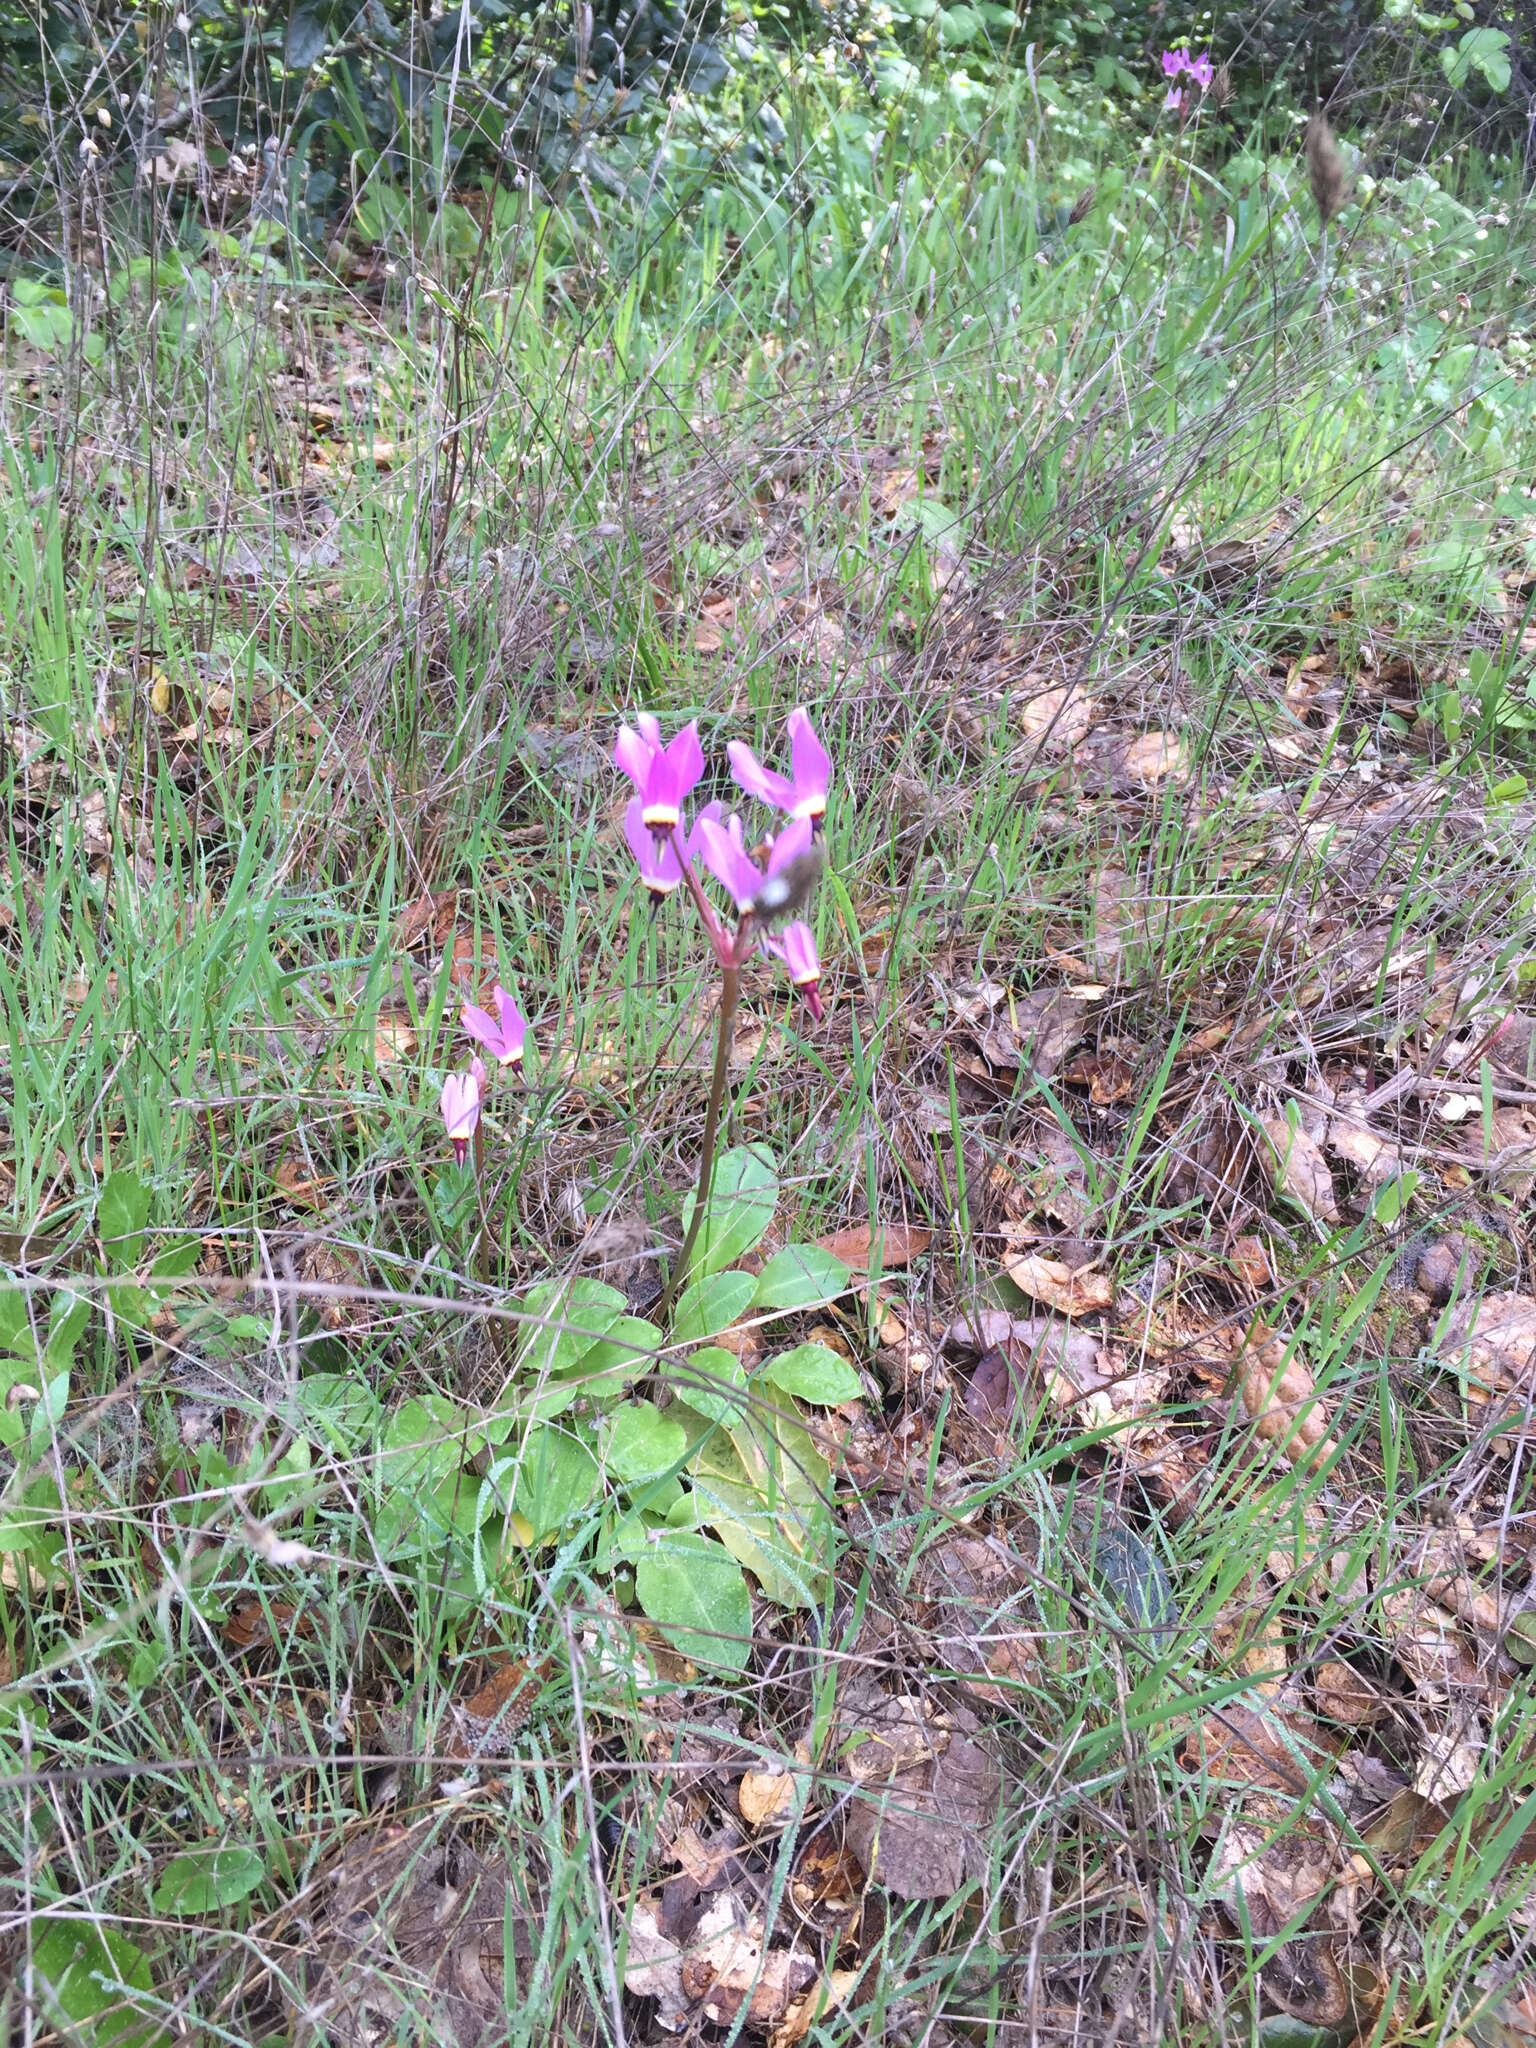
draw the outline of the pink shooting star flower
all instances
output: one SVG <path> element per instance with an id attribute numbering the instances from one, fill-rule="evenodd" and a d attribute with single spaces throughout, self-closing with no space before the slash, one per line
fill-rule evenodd
<path id="1" fill-rule="evenodd" d="M 492 991 L 499 1015 L 494 1017 L 486 1010 L 467 1004 L 461 1010 L 461 1025 L 470 1038 L 478 1042 L 503 1066 L 521 1064 L 527 1027 L 525 1020 L 511 996 L 497 982 Z"/>
<path id="2" fill-rule="evenodd" d="M 790 897 L 800 885 L 798 874 L 791 870 L 813 857 L 814 829 L 810 818 L 797 819 L 776 836 L 769 850 L 766 869 L 759 867 L 744 847 L 740 818 L 733 813 L 726 826 L 702 815 L 696 828 L 701 856 L 708 869 L 727 890 L 741 915 L 754 911 L 773 917 L 791 906 Z"/>
<path id="3" fill-rule="evenodd" d="M 797 921 L 787 926 L 781 939 L 766 935 L 761 939 L 765 951 L 780 959 L 787 968 L 792 985 L 803 998 L 816 1021 L 821 1021 L 824 1013 L 819 991 L 821 967 L 813 935 L 805 923 Z"/>
<path id="4" fill-rule="evenodd" d="M 1194 78 L 1203 93 L 1211 87 L 1214 77 L 1215 67 L 1209 54 L 1202 54 L 1199 58 L 1187 63 L 1186 68 L 1189 75 Z"/>
<path id="5" fill-rule="evenodd" d="M 481 1103 L 487 1079 L 487 1070 L 479 1057 L 473 1057 L 468 1073 L 450 1074 L 443 1085 L 440 1105 L 447 1135 L 452 1145 L 456 1161 L 462 1168 L 466 1159 L 469 1142 L 473 1138 L 479 1122 Z"/>
<path id="6" fill-rule="evenodd" d="M 1161 67 L 1164 75 L 1170 79 L 1175 79 L 1183 73 L 1190 63 L 1188 49 L 1179 50 L 1165 50 L 1161 57 Z"/>
<path id="7" fill-rule="evenodd" d="M 669 832 L 680 823 L 683 801 L 704 774 L 704 759 L 695 721 L 688 724 L 664 748 L 657 719 L 643 712 L 637 718 L 638 731 L 621 725 L 614 753 L 615 764 L 632 780 L 641 801 L 643 822 L 650 831 L 659 835 Z"/>
<path id="8" fill-rule="evenodd" d="M 791 745 L 791 777 L 763 767 L 750 748 L 740 742 L 730 742 L 727 750 L 734 778 L 745 793 L 778 808 L 794 820 L 810 820 L 818 829 L 825 814 L 831 762 L 803 707 L 791 712 L 787 724 Z"/>
<path id="9" fill-rule="evenodd" d="M 660 905 L 683 880 L 683 869 L 670 834 L 664 837 L 654 834 L 645 823 L 643 801 L 637 797 L 626 807 L 624 825 L 625 836 L 638 865 L 653 908 Z M 724 807 L 716 801 L 704 807 L 685 842 L 685 850 L 691 859 L 698 852 L 701 825 L 720 819 Z"/>
<path id="10" fill-rule="evenodd" d="M 1163 103 L 1163 111 L 1177 110 L 1182 106 L 1183 96 L 1181 89 L 1176 87 L 1168 92 Z"/>

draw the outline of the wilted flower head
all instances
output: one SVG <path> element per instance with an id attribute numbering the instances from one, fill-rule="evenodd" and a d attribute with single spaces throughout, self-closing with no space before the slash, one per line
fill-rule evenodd
<path id="1" fill-rule="evenodd" d="M 762 942 L 766 951 L 783 961 L 793 985 L 803 997 L 815 1019 L 819 1022 L 824 1014 L 819 992 L 821 967 L 813 935 L 806 924 L 798 921 L 788 925 L 780 939 L 765 935 Z"/>
<path id="2" fill-rule="evenodd" d="M 493 999 L 497 1006 L 498 1015 L 494 1017 L 486 1010 L 467 1004 L 461 1009 L 461 1025 L 468 1035 L 483 1046 L 502 1065 L 516 1064 L 522 1061 L 527 1026 L 525 1020 L 511 996 L 497 983 L 493 989 Z"/>
<path id="3" fill-rule="evenodd" d="M 637 718 L 638 731 L 621 725 L 614 753 L 615 764 L 632 780 L 640 799 L 642 820 L 646 827 L 657 834 L 668 832 L 680 822 L 683 802 L 704 773 L 704 761 L 696 723 L 690 722 L 664 748 L 657 719 L 643 712 Z"/>
<path id="4" fill-rule="evenodd" d="M 450 1074 L 443 1085 L 440 1104 L 447 1135 L 452 1145 L 456 1161 L 462 1166 L 466 1158 L 468 1145 L 478 1125 L 482 1098 L 487 1079 L 487 1070 L 479 1058 L 471 1059 L 470 1072 Z"/>
<path id="5" fill-rule="evenodd" d="M 794 820 L 806 819 L 818 826 L 825 814 L 831 762 L 803 707 L 795 709 L 786 721 L 791 743 L 791 777 L 763 767 L 750 748 L 740 742 L 730 742 L 727 749 L 734 778 L 744 792 L 778 808 Z"/>

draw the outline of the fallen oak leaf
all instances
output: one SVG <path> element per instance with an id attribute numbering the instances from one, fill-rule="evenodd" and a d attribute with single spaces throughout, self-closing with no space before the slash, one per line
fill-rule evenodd
<path id="1" fill-rule="evenodd" d="M 1086 1268 L 1076 1269 L 1038 1253 L 1028 1253 L 1005 1260 L 1003 1268 L 1005 1274 L 1021 1291 L 1070 1319 L 1111 1309 L 1115 1297 L 1114 1282 L 1106 1275 Z"/>
<path id="2" fill-rule="evenodd" d="M 1274 1154 L 1276 1187 L 1297 1202 L 1310 1216 L 1325 1222 L 1337 1222 L 1340 1214 L 1330 1171 L 1316 1142 L 1300 1129 L 1293 1128 L 1284 1116 L 1264 1116 L 1258 1120 Z"/>
<path id="3" fill-rule="evenodd" d="M 876 1263 L 881 1271 L 894 1271 L 905 1267 L 926 1250 L 931 1240 L 931 1231 L 918 1226 L 895 1222 L 872 1227 L 867 1224 L 841 1230 L 816 1240 L 817 1246 L 843 1261 L 855 1277 L 866 1276 Z"/>
<path id="4" fill-rule="evenodd" d="M 1327 1435 L 1328 1417 L 1310 1372 L 1298 1350 L 1276 1334 L 1259 1332 L 1249 1338 L 1235 1365 L 1242 1408 L 1254 1424 L 1258 1437 L 1276 1448 L 1294 1466 L 1320 1463 L 1334 1454 L 1336 1447 Z"/>
<path id="5" fill-rule="evenodd" d="M 863 1974 L 863 1968 L 832 1970 L 787 2007 L 782 2022 L 769 2035 L 769 2048 L 791 2048 L 805 2037 L 811 2025 L 842 2005 Z"/>

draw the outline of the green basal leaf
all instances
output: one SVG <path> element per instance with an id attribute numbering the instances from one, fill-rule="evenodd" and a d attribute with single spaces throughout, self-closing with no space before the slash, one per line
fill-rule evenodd
<path id="1" fill-rule="evenodd" d="M 699 1343 L 731 1327 L 750 1307 L 756 1287 L 754 1276 L 737 1271 L 718 1273 L 689 1285 L 678 1299 L 673 1320 L 673 1335 L 678 1342 Z"/>
<path id="2" fill-rule="evenodd" d="M 132 1994 L 149 1994 L 153 1988 L 149 1962 L 143 1951 L 111 1929 L 80 1917 L 46 1921 L 32 1943 L 32 1975 L 45 2011 L 53 2020 L 67 2022 L 72 2040 L 84 2048 L 158 2048 L 170 2039 L 164 2027 L 132 2008 Z"/>
<path id="3" fill-rule="evenodd" d="M 205 1914 L 238 1902 L 257 1888 L 266 1878 L 265 1860 L 254 1850 L 246 1847 L 228 1847 L 179 1855 L 168 1865 L 151 1897 L 155 1911 L 182 1916 Z"/>
<path id="4" fill-rule="evenodd" d="M 589 1446 L 566 1429 L 546 1423 L 533 1426 L 516 1456 L 512 1504 L 531 1529 L 534 1543 L 557 1533 L 585 1512 L 599 1491 L 600 1469 Z"/>
<path id="5" fill-rule="evenodd" d="M 50 1307 L 45 1361 L 49 1368 L 55 1370 L 66 1367 L 71 1363 L 76 1346 L 91 1318 L 92 1304 L 87 1297 L 64 1291 L 55 1296 Z"/>
<path id="6" fill-rule="evenodd" d="M 826 1347 L 815 1343 L 805 1343 L 775 1358 L 762 1368 L 761 1376 L 781 1391 L 807 1401 L 827 1405 L 836 1405 L 858 1398 L 862 1392 L 862 1384 L 856 1371 L 848 1362 Z"/>
<path id="7" fill-rule="evenodd" d="M 447 1396 L 428 1394 L 405 1401 L 389 1418 L 381 1435 L 379 1475 L 384 1484 L 393 1489 L 429 1490 L 461 1464 L 464 1453 L 465 1415 Z"/>
<path id="8" fill-rule="evenodd" d="M 626 1485 L 656 1478 L 678 1468 L 687 1452 L 687 1433 L 678 1419 L 663 1413 L 647 1400 L 617 1407 L 610 1416 L 604 1454 L 609 1471 Z"/>
<path id="9" fill-rule="evenodd" d="M 705 1218 L 695 1244 L 689 1278 L 694 1283 L 731 1265 L 759 1244 L 770 1226 L 777 1203 L 779 1187 L 774 1156 L 764 1145 L 729 1149 L 717 1159 Z M 685 1233 L 691 1225 L 696 1200 L 692 1196 L 684 1203 L 683 1222 Z"/>
<path id="10" fill-rule="evenodd" d="M 635 1565 L 636 1596 L 645 1615 L 667 1632 L 676 1650 L 696 1663 L 730 1671 L 743 1670 L 751 1649 L 751 1598 L 740 1566 L 722 1544 L 704 1536 L 668 1529 L 647 1542 Z"/>
<path id="11" fill-rule="evenodd" d="M 833 1254 L 814 1244 L 791 1244 L 769 1258 L 758 1278 L 753 1307 L 788 1311 L 813 1307 L 833 1301 L 847 1291 L 851 1275 L 846 1264 Z"/>
<path id="12" fill-rule="evenodd" d="M 132 1172 L 113 1172 L 103 1184 L 97 1203 L 97 1228 L 108 1267 L 115 1271 L 132 1271 L 142 1259 L 151 1198 L 149 1189 Z"/>
<path id="13" fill-rule="evenodd" d="M 663 1376 L 692 1411 L 717 1423 L 734 1424 L 745 1413 L 747 1376 L 739 1358 L 721 1347 L 705 1347 L 691 1353 L 685 1361 L 669 1360 Z"/>
<path id="14" fill-rule="evenodd" d="M 348 1454 L 371 1443 L 381 1427 L 382 1409 L 377 1397 L 366 1384 L 342 1374 L 318 1373 L 298 1381 L 294 1400 L 306 1427 L 339 1453 Z"/>
<path id="15" fill-rule="evenodd" d="M 518 1364 L 524 1384 L 532 1387 L 548 1376 L 565 1373 L 580 1362 L 626 1315 L 628 1304 L 624 1295 L 603 1283 L 585 1278 L 541 1283 L 529 1289 L 520 1306 L 525 1317 L 535 1319 L 523 1322 Z"/>

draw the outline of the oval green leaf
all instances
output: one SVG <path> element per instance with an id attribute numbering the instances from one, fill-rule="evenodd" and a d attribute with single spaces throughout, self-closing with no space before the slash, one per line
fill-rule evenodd
<path id="1" fill-rule="evenodd" d="M 696 1663 L 735 1672 L 744 1669 L 751 1647 L 751 1598 L 741 1569 L 724 1546 L 710 1538 L 679 1530 L 659 1531 L 636 1566 L 636 1595 L 646 1616 L 667 1632 L 676 1650 Z"/>
<path id="2" fill-rule="evenodd" d="M 731 1327 L 750 1306 L 757 1284 L 754 1276 L 737 1271 L 715 1273 L 686 1287 L 677 1304 L 673 1322 L 673 1337 L 680 1342 L 699 1343 Z"/>
<path id="3" fill-rule="evenodd" d="M 201 1915 L 240 1901 L 259 1886 L 266 1878 L 265 1860 L 254 1850 L 247 1847 L 230 1847 L 180 1855 L 169 1864 L 152 1896 L 154 1910 L 181 1916 Z"/>
<path id="4" fill-rule="evenodd" d="M 687 1407 L 713 1422 L 731 1424 L 741 1419 L 746 1403 L 746 1374 L 739 1358 L 722 1347 L 710 1346 L 695 1351 L 684 1361 L 670 1361 L 665 1377 Z"/>
<path id="5" fill-rule="evenodd" d="M 862 1387 L 858 1374 L 850 1364 L 826 1347 L 815 1343 L 805 1343 L 770 1361 L 762 1370 L 762 1377 L 780 1390 L 804 1400 L 825 1405 L 837 1405 L 859 1397 Z"/>
<path id="6" fill-rule="evenodd" d="M 717 1159 L 707 1209 L 693 1252 L 689 1278 L 695 1282 L 730 1265 L 761 1242 L 772 1221 L 780 1189 L 773 1154 L 764 1146 L 733 1147 Z M 685 1233 L 691 1224 L 696 1199 L 692 1196 L 684 1203 L 683 1222 Z"/>
<path id="7" fill-rule="evenodd" d="M 753 1306 L 788 1311 L 827 1304 L 848 1290 L 850 1271 L 842 1259 L 814 1244 L 790 1244 L 769 1259 L 759 1276 Z"/>
<path id="8" fill-rule="evenodd" d="M 610 1416 L 605 1453 L 608 1468 L 620 1481 L 628 1485 L 655 1478 L 678 1467 L 687 1451 L 687 1434 L 680 1422 L 661 1412 L 648 1400 L 618 1407 Z"/>
<path id="9" fill-rule="evenodd" d="M 598 1490 L 599 1471 L 591 1450 L 567 1431 L 545 1424 L 533 1428 L 518 1457 L 513 1499 L 516 1509 L 530 1525 L 535 1543 L 561 1530 L 587 1507 Z"/>

